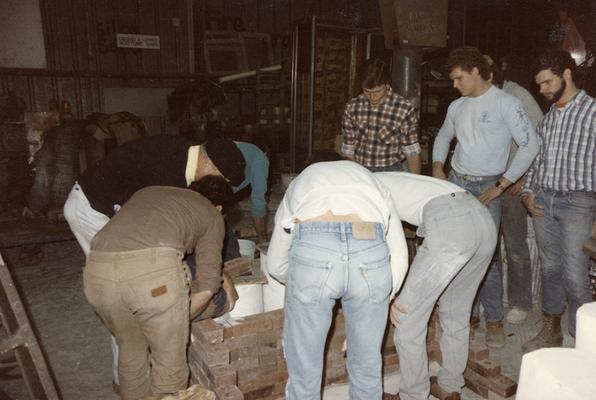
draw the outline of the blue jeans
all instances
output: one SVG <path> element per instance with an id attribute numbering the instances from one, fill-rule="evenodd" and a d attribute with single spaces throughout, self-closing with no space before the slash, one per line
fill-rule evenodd
<path id="1" fill-rule="evenodd" d="M 589 268 L 589 257 L 582 249 L 583 244 L 590 238 L 594 216 L 595 202 L 593 192 L 569 192 L 539 191 L 536 195 L 536 202 L 544 208 L 544 217 L 533 218 L 537 245 L 541 262 L 543 293 L 543 311 L 549 314 L 562 314 L 567 300 L 569 307 L 568 329 L 571 336 L 575 337 L 576 313 L 578 308 L 584 304 L 592 301 L 588 272 Z"/>
<path id="2" fill-rule="evenodd" d="M 526 209 L 518 196 L 512 196 L 506 192 L 502 195 L 503 199 L 502 210 L 501 231 L 506 251 L 507 263 L 507 288 L 509 304 L 511 308 L 516 307 L 529 310 L 532 306 L 532 275 L 530 255 L 527 243 L 527 218 L 528 214 Z"/>
<path id="3" fill-rule="evenodd" d="M 479 301 L 483 304 L 486 321 L 501 321 L 503 318 L 502 293 L 502 274 L 501 267 L 496 252 L 495 252 L 487 273 L 480 287 L 479 296 Z M 472 181 L 461 178 L 452 170 L 449 174 L 449 181 L 450 181 L 465 189 L 477 197 L 485 190 L 494 186 L 497 179 L 481 181 Z M 497 229 L 499 231 L 501 217 L 502 205 L 502 196 L 500 196 L 490 202 L 488 208 Z M 474 305 L 473 315 L 478 315 L 478 300 Z"/>
<path id="4" fill-rule="evenodd" d="M 289 264 L 286 288 L 284 330 L 284 349 L 289 376 L 286 391 L 286 400 L 308 400 L 321 398 L 321 386 L 325 344 L 332 318 L 333 308 L 337 299 L 341 298 L 345 320 L 348 349 L 347 364 L 350 381 L 350 399 L 377 400 L 382 399 L 382 365 L 381 346 L 387 321 L 389 297 L 392 289 L 392 280 L 389 251 L 381 224 L 373 224 L 374 239 L 358 239 L 353 232 L 353 222 L 313 222 L 298 224 L 293 233 L 293 240 L 289 255 Z"/>

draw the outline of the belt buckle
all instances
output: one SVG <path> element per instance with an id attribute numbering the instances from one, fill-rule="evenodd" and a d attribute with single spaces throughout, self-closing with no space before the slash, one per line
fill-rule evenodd
<path id="1" fill-rule="evenodd" d="M 464 180 L 466 180 L 472 182 L 479 182 L 483 180 L 483 178 L 481 177 L 468 175 L 464 175 Z"/>

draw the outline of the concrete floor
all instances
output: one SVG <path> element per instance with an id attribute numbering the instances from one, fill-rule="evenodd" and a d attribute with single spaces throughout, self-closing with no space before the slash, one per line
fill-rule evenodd
<path id="1" fill-rule="evenodd" d="M 3 250 L 2 255 L 12 271 L 13 277 L 28 308 L 32 320 L 38 331 L 38 337 L 45 351 L 64 400 L 95 399 L 115 400 L 119 398 L 111 391 L 111 376 L 110 371 L 111 355 L 108 332 L 86 301 L 82 289 L 82 267 L 84 263 L 83 254 L 75 241 L 42 245 L 42 260 L 26 265 L 19 261 L 18 249 Z M 540 328 L 540 315 L 539 306 L 535 304 L 535 309 L 525 323 L 517 326 L 506 324 L 507 346 L 501 350 L 491 350 L 492 356 L 501 362 L 503 374 L 517 381 L 521 358 L 521 344 L 533 336 Z M 0 359 L 0 389 L 15 399 L 27 399 L 22 381 L 15 378 L 15 371 L 3 368 Z M 326 389 L 324 400 L 347 399 L 347 385 L 338 385 Z M 386 390 L 396 393 L 399 383 L 399 373 L 386 377 Z M 484 323 L 475 334 L 477 339 L 484 340 Z M 471 392 L 465 389 L 463 399 L 480 399 Z M 564 345 L 570 348 L 573 344 L 572 339 L 566 335 Z M 436 372 L 437 365 L 431 365 L 431 372 Z"/>

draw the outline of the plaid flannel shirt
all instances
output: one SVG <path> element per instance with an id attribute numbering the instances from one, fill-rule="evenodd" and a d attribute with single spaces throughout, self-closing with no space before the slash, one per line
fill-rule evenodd
<path id="1" fill-rule="evenodd" d="M 362 94 L 352 99 L 347 103 L 342 120 L 342 132 L 345 146 L 354 146 L 354 160 L 367 167 L 387 167 L 403 161 L 409 154 L 419 154 L 421 150 L 418 140 L 418 117 L 416 111 L 409 101 L 397 94 L 389 87 L 386 97 L 381 104 L 375 106 L 371 105 L 368 99 Z"/>
<path id="2" fill-rule="evenodd" d="M 595 180 L 596 176 L 596 100 L 588 95 L 584 90 L 580 90 L 564 109 L 559 109 L 553 104 L 536 129 L 538 135 L 541 141 L 538 155 L 526 175 L 523 192 L 535 192 L 539 190 L 570 191 L 582 191 L 593 192 L 596 188 Z"/>

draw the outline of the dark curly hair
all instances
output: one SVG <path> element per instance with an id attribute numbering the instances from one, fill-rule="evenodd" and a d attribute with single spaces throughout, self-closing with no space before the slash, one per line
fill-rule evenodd
<path id="1" fill-rule="evenodd" d="M 562 77 L 564 71 L 568 68 L 571 72 L 572 76 L 576 68 L 576 64 L 569 52 L 559 49 L 546 49 L 538 57 L 534 70 L 535 75 L 541 71 L 549 69 L 554 74 Z"/>
<path id="2" fill-rule="evenodd" d="M 234 193 L 229 183 L 223 177 L 214 175 L 207 175 L 194 182 L 188 187 L 192 190 L 202 195 L 210 201 L 215 206 L 222 206 L 222 213 L 227 212 L 234 204 Z"/>
<path id="3" fill-rule="evenodd" d="M 472 71 L 475 66 L 483 80 L 490 80 L 490 70 L 487 61 L 481 52 L 475 47 L 469 46 L 465 46 L 452 50 L 447 57 L 445 68 L 448 75 L 456 68 L 460 68 L 469 73 Z"/>

